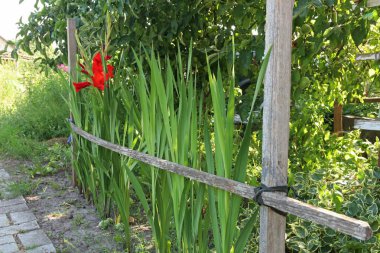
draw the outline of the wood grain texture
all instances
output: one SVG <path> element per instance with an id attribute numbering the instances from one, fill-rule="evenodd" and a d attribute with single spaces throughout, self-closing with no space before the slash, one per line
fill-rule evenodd
<path id="1" fill-rule="evenodd" d="M 334 133 L 340 136 L 343 132 L 343 105 L 335 101 L 334 104 L 334 123 L 333 121 L 334 127 Z"/>
<path id="2" fill-rule="evenodd" d="M 364 97 L 363 100 L 365 103 L 379 103 L 380 101 L 380 97 Z"/>
<path id="3" fill-rule="evenodd" d="M 73 18 L 68 18 L 67 21 L 67 38 L 68 56 L 69 78 L 69 85 L 72 85 L 72 81 L 73 82 L 77 81 L 77 76 L 76 69 L 77 61 L 76 57 L 77 51 L 77 44 L 75 36 L 76 30 L 76 20 Z M 72 170 L 72 185 L 77 186 L 76 176 L 75 173 L 74 166 L 75 165 L 71 164 Z M 71 148 L 71 152 L 72 158 L 73 158 L 76 151 L 76 145 L 72 139 Z M 70 119 L 73 120 L 73 117 L 71 111 L 70 114 Z M 71 160 L 74 161 L 74 159 Z"/>
<path id="4" fill-rule="evenodd" d="M 367 3 L 367 7 L 373 7 L 380 6 L 380 0 L 368 0 Z"/>
<path id="5" fill-rule="evenodd" d="M 354 122 L 354 128 L 357 129 L 365 130 L 380 131 L 380 120 L 378 119 L 355 119 Z"/>
<path id="6" fill-rule="evenodd" d="M 73 18 L 68 18 L 67 21 L 67 34 L 68 54 L 68 64 L 70 76 L 70 82 L 75 81 L 77 80 L 76 72 L 77 58 L 76 60 L 77 48 L 77 44 L 75 36 L 76 30 L 76 20 Z"/>
<path id="7" fill-rule="evenodd" d="M 227 191 L 248 199 L 253 199 L 255 196 L 255 187 L 236 181 L 211 174 L 165 160 L 121 146 L 109 142 L 99 138 L 84 131 L 71 123 L 71 128 L 75 133 L 91 142 L 120 154 L 156 167 L 162 170 L 171 172 L 216 188 Z M 342 232 L 363 240 L 368 239 L 371 234 L 371 230 L 368 223 L 316 207 L 304 203 L 285 196 L 279 193 L 262 193 L 264 205 L 270 206 L 282 212 L 286 212 L 290 214 L 295 215 Z M 323 219 L 317 218 L 323 215 Z M 361 226 L 361 230 L 356 228 Z"/>
<path id="8" fill-rule="evenodd" d="M 271 55 L 266 74 L 264 88 L 263 134 L 262 163 L 262 183 L 268 186 L 276 186 L 287 185 L 288 156 L 289 134 L 290 100 L 291 76 L 291 44 L 292 38 L 293 0 L 266 0 L 266 23 L 265 46 L 267 52 L 271 46 L 272 48 Z M 260 242 L 259 253 L 285 253 L 285 240 L 286 216 L 266 206 L 260 207 Z"/>
<path id="9" fill-rule="evenodd" d="M 362 102 L 360 99 L 354 99 L 350 102 L 353 103 L 363 103 L 361 102 L 368 103 L 380 103 L 380 97 L 366 97 L 366 96 L 362 98 Z"/>
<path id="10" fill-rule="evenodd" d="M 379 52 L 377 53 L 363 54 L 359 54 L 356 56 L 356 60 L 358 61 L 367 60 L 379 60 L 380 58 L 380 54 Z"/>
<path id="11" fill-rule="evenodd" d="M 357 220 L 353 218 L 324 209 L 310 205 L 294 199 L 287 197 L 282 196 L 277 193 L 271 193 L 263 193 L 262 197 L 264 201 L 265 205 L 267 205 L 282 211 L 291 214 L 309 221 L 324 225 L 342 233 L 348 234 L 358 239 L 363 240 L 369 240 L 372 236 L 372 230 L 367 222 Z"/>

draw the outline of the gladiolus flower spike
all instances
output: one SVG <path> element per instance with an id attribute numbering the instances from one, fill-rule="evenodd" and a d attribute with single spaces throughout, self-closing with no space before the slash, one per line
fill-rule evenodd
<path id="1" fill-rule="evenodd" d="M 92 66 L 92 75 L 91 77 L 90 73 L 86 70 L 84 65 L 80 63 L 79 64 L 81 68 L 81 72 L 85 74 L 89 77 L 90 77 L 92 82 L 87 81 L 83 82 L 73 82 L 76 92 L 78 92 L 82 89 L 92 85 L 102 91 L 104 90 L 105 82 L 114 77 L 114 67 L 111 65 L 107 64 L 106 67 L 106 74 L 105 72 L 104 74 L 102 60 L 100 52 L 96 53 L 93 59 Z M 107 55 L 106 57 L 105 55 L 105 61 L 109 60 L 111 57 Z"/>

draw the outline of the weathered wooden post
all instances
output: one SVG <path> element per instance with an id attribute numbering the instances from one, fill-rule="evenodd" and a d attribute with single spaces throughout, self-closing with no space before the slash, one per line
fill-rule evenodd
<path id="1" fill-rule="evenodd" d="M 75 36 L 76 28 L 76 19 L 74 18 L 68 18 L 67 21 L 67 36 L 68 56 L 69 78 L 69 85 L 71 85 L 73 81 L 77 81 L 77 77 L 76 68 L 77 61 L 76 57 L 77 51 L 77 44 Z M 72 183 L 75 187 L 77 185 L 76 180 L 74 166 L 72 163 Z M 73 161 L 75 153 L 75 147 L 74 138 L 72 138 L 72 144 L 71 142 L 72 152 L 72 161 Z M 73 117 L 71 112 L 70 115 L 70 119 L 72 122 Z"/>
<path id="2" fill-rule="evenodd" d="M 334 128 L 334 133 L 338 135 L 339 136 L 341 136 L 343 132 L 343 105 L 341 104 L 337 101 L 335 101 L 334 104 L 334 120 L 333 124 Z"/>
<path id="3" fill-rule="evenodd" d="M 266 74 L 264 92 L 263 145 L 262 153 L 263 157 L 262 162 L 262 183 L 270 187 L 287 185 L 288 155 L 290 106 L 291 70 L 291 52 L 293 8 L 294 0 L 266 0 L 266 22 L 265 47 L 267 52 L 272 45 L 272 50 L 270 59 Z M 281 253 L 285 252 L 285 239 L 286 215 L 266 206 L 261 206 L 260 211 L 260 253 Z"/>

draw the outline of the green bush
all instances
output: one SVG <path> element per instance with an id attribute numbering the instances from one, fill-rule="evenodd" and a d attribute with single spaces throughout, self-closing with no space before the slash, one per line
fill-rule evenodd
<path id="1" fill-rule="evenodd" d="M 31 62 L 5 62 L 1 64 L 0 77 L 0 82 L 4 85 L 0 92 L 0 151 L 4 154 L 11 155 L 15 157 L 30 158 L 40 153 L 43 149 L 44 145 L 38 142 L 56 137 L 67 136 L 69 132 L 65 120 L 69 116 L 69 111 L 66 105 L 64 96 L 65 94 L 64 90 L 67 83 L 65 78 L 54 72 L 49 70 L 44 74 L 39 72 L 36 66 Z"/>
<path id="2" fill-rule="evenodd" d="M 68 134 L 68 129 L 65 120 L 69 116 L 69 111 L 64 100 L 64 86 L 67 83 L 54 73 L 50 72 L 48 76 L 42 79 L 41 82 L 28 86 L 26 91 L 25 98 L 15 103 L 15 111 L 12 112 L 10 116 L 12 121 L 24 136 L 39 140 L 46 140 L 54 137 L 65 136 Z"/>
<path id="3" fill-rule="evenodd" d="M 0 73 L 1 88 L 0 91 L 0 113 L 4 113 L 8 111 L 12 110 L 13 106 L 15 103 L 16 99 L 22 96 L 24 88 L 21 83 L 21 79 L 19 74 L 14 72 L 15 67 L 16 69 L 16 64 L 13 62 L 4 62 L 1 64 Z"/>

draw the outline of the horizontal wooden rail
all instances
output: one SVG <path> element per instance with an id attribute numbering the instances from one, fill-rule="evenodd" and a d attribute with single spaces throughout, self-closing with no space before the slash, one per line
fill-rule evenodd
<path id="1" fill-rule="evenodd" d="M 143 153 L 106 141 L 88 133 L 71 123 L 71 127 L 74 132 L 93 143 L 118 153 L 166 171 L 181 175 L 191 180 L 197 181 L 216 188 L 227 191 L 248 199 L 254 199 L 256 188 L 246 184 L 208 173 L 185 166 L 159 158 Z M 280 193 L 264 192 L 262 194 L 263 204 L 283 212 L 294 215 L 341 232 L 362 240 L 369 240 L 372 236 L 372 231 L 368 223 L 343 215 L 307 204 L 297 200 L 287 197 Z"/>
<path id="2" fill-rule="evenodd" d="M 363 54 L 359 54 L 356 56 L 356 60 L 358 61 L 367 60 L 379 60 L 380 58 L 380 53 L 378 52 L 376 53 Z"/>
<path id="3" fill-rule="evenodd" d="M 357 129 L 373 131 L 380 131 L 380 120 L 378 119 L 354 119 L 354 128 Z"/>
<path id="4" fill-rule="evenodd" d="M 361 102 L 361 100 L 356 98 L 349 102 L 349 104 L 353 104 L 368 103 L 380 103 L 380 97 L 363 97 Z"/>
<path id="5" fill-rule="evenodd" d="M 328 210 L 305 203 L 298 200 L 283 196 L 278 193 L 271 193 L 267 192 L 262 194 L 263 203 L 266 205 L 279 210 L 316 223 L 322 225 L 329 227 L 335 230 L 349 235 L 361 240 L 369 240 L 372 236 L 372 230 L 368 223 L 364 221 L 359 220 Z"/>
<path id="6" fill-rule="evenodd" d="M 367 7 L 373 7 L 380 6 L 380 0 L 368 0 L 367 3 Z"/>
<path id="7" fill-rule="evenodd" d="M 364 97 L 363 99 L 364 103 L 379 103 L 380 101 L 380 97 Z"/>

